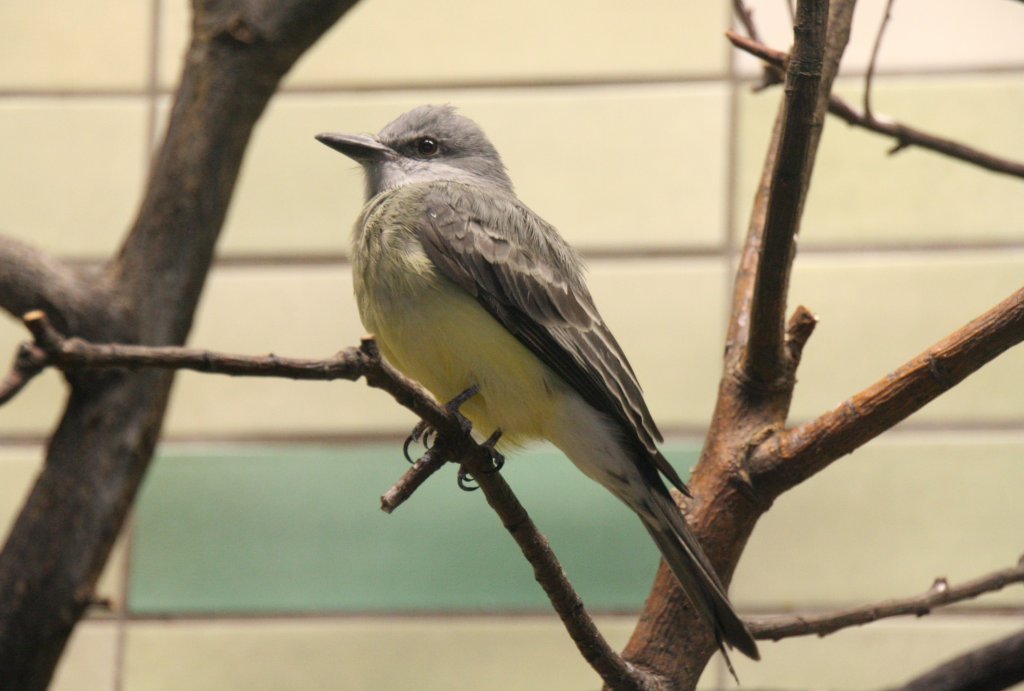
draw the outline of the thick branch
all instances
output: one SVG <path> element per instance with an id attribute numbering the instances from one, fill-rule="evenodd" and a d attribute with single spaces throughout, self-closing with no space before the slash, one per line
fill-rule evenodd
<path id="1" fill-rule="evenodd" d="M 771 385 L 786 375 L 788 369 L 783 344 L 783 335 L 788 284 L 803 203 L 809 185 L 816 139 L 812 131 L 821 129 L 821 116 L 817 108 L 824 58 L 829 3 L 804 1 L 798 4 L 794 27 L 795 41 L 792 57 L 787 67 L 782 127 L 769 188 L 765 217 L 751 299 L 749 332 L 744 351 L 742 373 L 757 384 Z"/>
<path id="2" fill-rule="evenodd" d="M 857 109 L 841 97 L 834 94 L 829 96 L 828 111 L 851 125 L 896 139 L 894 151 L 913 146 L 939 153 L 993 172 L 1024 178 L 1024 163 L 1000 157 L 949 139 L 940 137 L 900 123 L 888 116 L 874 115 Z M 771 48 L 756 41 L 728 31 L 726 36 L 738 48 L 747 52 L 780 69 L 784 68 L 789 58 L 788 54 Z"/>
<path id="3" fill-rule="evenodd" d="M 1024 681 L 1024 630 L 1015 634 L 956 657 L 913 679 L 899 689 L 903 691 L 996 691 L 1009 688 Z"/>
<path id="4" fill-rule="evenodd" d="M 1024 289 L 1021 289 L 996 306 L 834 409 L 803 425 L 777 434 L 759 446 L 753 453 L 748 467 L 754 482 L 775 495 L 801 482 L 840 457 L 852 451 L 909 416 L 1011 347 L 1024 341 Z"/>
<path id="5" fill-rule="evenodd" d="M 9 237 L 0 237 L 0 308 L 17 317 L 32 310 L 45 310 L 62 330 L 78 333 L 87 317 L 92 315 L 92 288 L 80 272 L 45 252 Z"/>
<path id="6" fill-rule="evenodd" d="M 280 80 L 297 58 L 353 4 L 353 0 L 193 0 L 194 30 L 163 144 L 155 160 L 140 212 L 118 256 L 101 277 L 91 281 L 87 299 L 103 307 L 78 323 L 66 322 L 67 333 L 98 341 L 179 345 L 186 340 L 251 131 Z M 135 373 L 89 369 L 69 373 L 71 392 L 63 418 L 50 441 L 44 465 L 0 555 L 0 661 L 5 687 L 32 691 L 46 688 L 68 637 L 90 601 L 97 580 L 149 464 L 161 428 L 172 379 L 170 372 L 147 370 Z M 18 313 L 31 309 L 53 309 L 55 318 L 68 308 L 52 299 L 3 303 Z"/>
<path id="7" fill-rule="evenodd" d="M 686 506 L 686 519 L 724 584 L 728 584 L 757 519 L 770 504 L 752 490 L 744 465 L 747 454 L 770 431 L 783 426 L 792 394 L 792 366 L 810 332 L 812 318 L 801 310 L 791 324 L 788 348 L 783 332 L 785 293 L 771 297 L 762 290 L 761 302 L 781 311 L 769 319 L 769 309 L 761 310 L 762 323 L 777 318 L 778 342 L 787 368 L 782 382 L 773 377 L 765 384 L 745 376 L 740 357 L 749 348 L 754 285 L 773 272 L 789 273 L 789 266 L 780 267 L 761 260 L 769 196 L 782 152 L 780 141 L 788 112 L 783 108 L 777 118 L 773 138 L 761 177 L 736 278 L 719 395 L 702 454 L 690 480 L 693 501 Z M 674 682 L 674 689 L 694 686 L 717 645 L 663 564 L 625 652 L 626 658 L 638 666 L 659 671 Z M 800 175 L 807 175 L 818 143 L 829 91 L 848 39 L 854 5 L 854 0 L 832 0 L 829 14 L 825 48 L 810 52 L 821 57 L 820 80 L 814 88 L 814 112 L 810 127 L 804 126 L 803 133 L 808 139 Z M 787 237 L 785 232 L 775 235 L 776 255 L 792 260 L 793 227 Z M 803 196 L 807 183 L 805 178 L 796 184 L 786 181 Z M 789 281 L 770 279 L 783 292 Z M 804 16 L 822 8 L 820 1 L 817 8 L 800 10 Z M 820 40 L 820 30 L 814 30 L 811 35 Z"/>
<path id="8" fill-rule="evenodd" d="M 1011 584 L 1024 583 L 1024 558 L 1016 567 L 1005 569 L 953 586 L 944 578 L 938 578 L 924 594 L 908 598 L 890 600 L 866 606 L 821 614 L 756 618 L 747 621 L 753 635 L 758 639 L 779 640 L 790 637 L 810 635 L 824 636 L 846 628 L 862 625 L 886 618 L 908 615 L 920 617 L 928 614 L 934 609 L 977 597 L 984 594 L 997 591 Z"/>

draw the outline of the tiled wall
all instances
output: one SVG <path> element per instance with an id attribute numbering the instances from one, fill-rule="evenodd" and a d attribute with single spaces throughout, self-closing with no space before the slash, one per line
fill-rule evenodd
<path id="1" fill-rule="evenodd" d="M 715 396 L 730 277 L 779 92 L 749 93 L 757 64 L 726 49 L 730 2 L 560 2 L 365 0 L 298 65 L 258 126 L 190 343 L 216 349 L 316 357 L 355 343 L 362 332 L 350 293 L 345 241 L 363 189 L 356 166 L 311 139 L 320 130 L 374 131 L 410 105 L 451 101 L 482 124 L 503 153 L 520 195 L 587 255 L 593 294 L 633 362 L 681 470 L 692 464 Z M 478 496 L 461 493 L 448 471 L 390 517 L 378 512 L 377 498 L 404 469 L 398 442 L 413 421 L 386 397 L 361 385 L 237 380 L 185 374 L 178 379 L 164 443 L 128 530 L 100 583 L 116 612 L 94 614 L 77 630 L 54 687 L 62 691 L 189 689 L 584 689 L 599 684 L 551 615 L 524 562 Z M 754 534 L 732 587 L 736 604 L 748 612 L 835 607 L 923 591 L 937 575 L 963 579 L 1011 564 L 1024 552 L 1024 350 L 1009 353 L 894 431 L 779 500 Z M 803 228 L 791 300 L 809 306 L 822 319 L 802 364 L 793 415 L 805 420 L 865 386 L 1024 284 L 1024 183 L 912 149 L 887 157 L 890 141 L 829 121 Z M 186 0 L 100 0 L 88 4 L 53 0 L 0 4 L 0 230 L 82 263 L 109 257 L 131 219 L 177 74 L 189 22 Z M 996 0 L 963 3 L 898 0 L 881 57 L 874 95 L 875 110 L 1017 160 L 1024 160 L 1024 5 Z M 657 558 L 636 521 L 552 451 L 541 448 L 512 460 L 505 470 L 616 646 L 625 641 Z M 945 657 L 1024 625 L 1024 595 L 1021 588 L 921 620 L 895 620 L 829 637 L 763 645 L 764 662 L 738 665 L 745 687 L 860 688 L 895 683 Z M 62 380 L 50 372 L 0 412 L 0 518 L 13 517 L 39 465 L 45 434 L 59 414 Z M 883 0 L 862 0 L 839 90 L 856 101 Z M 788 45 L 784 2 L 753 2 L 763 32 L 778 48 Z M 24 333 L 6 318 L 0 326 L 0 357 L 9 357 Z M 704 686 L 728 685 L 719 666 L 710 667 Z"/>

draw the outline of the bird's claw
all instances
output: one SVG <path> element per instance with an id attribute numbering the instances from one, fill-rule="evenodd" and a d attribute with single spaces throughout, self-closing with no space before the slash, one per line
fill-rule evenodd
<path id="1" fill-rule="evenodd" d="M 502 434 L 501 429 L 494 431 L 491 436 L 480 445 L 489 455 L 491 468 L 483 472 L 487 474 L 495 473 L 499 471 L 503 468 L 505 461 L 504 455 L 497 451 L 495 447 Z M 474 491 L 480 488 L 477 482 L 473 475 L 460 466 L 457 478 L 458 486 L 465 491 Z"/>
<path id="2" fill-rule="evenodd" d="M 403 443 L 403 455 L 410 464 L 416 462 L 410 455 L 410 448 L 413 443 L 422 443 L 427 450 L 431 449 L 437 437 L 437 430 L 424 420 L 420 420 L 414 427 Z M 471 430 L 472 426 L 468 419 L 463 416 L 459 409 L 467 401 L 479 392 L 479 385 L 472 385 L 453 398 L 444 405 L 445 410 L 457 418 L 464 432 L 468 434 Z"/>
<path id="3" fill-rule="evenodd" d="M 436 430 L 425 421 L 421 420 L 414 427 L 403 443 L 403 454 L 406 460 L 410 463 L 416 462 L 410 455 L 409 450 L 413 443 L 420 442 L 428 450 L 432 447 L 436 437 Z"/>

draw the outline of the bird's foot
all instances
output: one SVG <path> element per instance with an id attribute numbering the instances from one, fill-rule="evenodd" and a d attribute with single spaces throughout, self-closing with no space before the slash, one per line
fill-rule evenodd
<path id="1" fill-rule="evenodd" d="M 489 453 L 491 467 L 485 472 L 489 474 L 500 471 L 504 465 L 505 459 L 501 453 L 496 450 L 496 445 L 502 434 L 501 430 L 499 429 L 493 432 L 488 439 L 481 444 L 481 448 L 485 449 Z M 460 466 L 457 479 L 459 487 L 465 491 L 475 491 L 480 487 L 471 473 L 467 472 L 463 466 Z"/>
<path id="2" fill-rule="evenodd" d="M 403 455 L 410 464 L 415 462 L 408 451 L 413 443 L 421 443 L 428 451 L 436 440 L 437 432 L 427 421 L 421 420 L 414 427 L 403 443 Z M 479 386 L 474 384 L 443 405 L 446 411 L 455 416 L 466 433 L 470 432 L 471 424 L 461 413 L 459 409 L 467 401 L 479 392 Z"/>

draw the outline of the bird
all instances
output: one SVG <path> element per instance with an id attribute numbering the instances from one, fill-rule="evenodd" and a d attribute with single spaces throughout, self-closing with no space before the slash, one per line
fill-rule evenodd
<path id="1" fill-rule="evenodd" d="M 454 401 L 476 433 L 506 451 L 536 440 L 548 440 L 565 454 L 579 470 L 611 492 L 638 516 L 695 609 L 711 629 L 723 654 L 727 644 L 756 661 L 760 653 L 749 631 L 732 607 L 721 582 L 662 479 L 688 495 L 687 486 L 656 446 L 663 439 L 644 400 L 639 381 L 619 344 L 601 316 L 586 285 L 582 260 L 560 233 L 519 199 L 498 152 L 478 124 L 448 104 L 419 106 L 399 116 L 375 135 L 322 133 L 315 139 L 359 163 L 364 173 L 366 202 L 353 227 L 351 252 L 354 292 L 363 326 L 374 335 L 384 358 L 402 373 L 419 382 L 440 401 Z"/>

